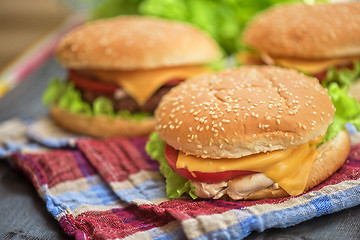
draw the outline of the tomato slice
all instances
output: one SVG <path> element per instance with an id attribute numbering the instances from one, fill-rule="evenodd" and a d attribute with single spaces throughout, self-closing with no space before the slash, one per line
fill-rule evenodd
<path id="1" fill-rule="evenodd" d="M 324 70 L 324 71 L 313 74 L 313 76 L 317 78 L 320 82 L 324 81 L 327 75 L 328 70 Z M 340 70 L 345 68 L 349 70 L 353 70 L 354 69 L 354 65 L 353 63 L 349 63 L 349 64 L 338 65 L 334 67 L 338 70 Z"/>
<path id="2" fill-rule="evenodd" d="M 77 73 L 77 72 L 73 70 L 69 70 L 68 75 L 69 80 L 75 84 L 75 86 L 83 90 L 89 90 L 94 92 L 98 92 L 106 94 L 110 94 L 114 93 L 117 89 L 121 89 L 122 88 L 114 84 L 111 84 L 98 81 L 92 79 L 81 75 Z"/>
<path id="3" fill-rule="evenodd" d="M 176 168 L 176 163 L 178 155 L 178 150 L 175 149 L 168 145 L 166 145 L 165 150 L 165 156 L 167 160 L 169 165 L 176 173 L 185 178 L 192 180 L 209 183 L 214 183 L 228 180 L 244 175 L 255 173 L 252 171 L 232 170 L 228 171 L 216 172 L 201 172 L 197 171 L 191 172 L 187 170 L 189 169 L 183 168 Z"/>
<path id="4" fill-rule="evenodd" d="M 163 85 L 166 86 L 175 86 L 184 81 L 184 79 L 173 79 L 168 81 Z"/>
<path id="5" fill-rule="evenodd" d="M 106 83 L 89 78 L 90 77 L 83 76 L 76 71 L 74 70 L 69 70 L 68 73 L 68 77 L 70 81 L 74 83 L 77 88 L 84 90 L 89 90 L 95 92 L 107 94 L 113 94 L 117 89 L 121 89 L 121 87 L 115 84 L 107 83 Z M 181 82 L 185 80 L 183 79 L 173 79 L 168 81 L 163 85 L 166 86 L 175 86 L 179 84 Z"/>

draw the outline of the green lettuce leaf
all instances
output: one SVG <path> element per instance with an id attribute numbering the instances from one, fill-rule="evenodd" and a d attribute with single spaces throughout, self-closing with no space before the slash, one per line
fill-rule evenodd
<path id="1" fill-rule="evenodd" d="M 90 13 L 90 19 L 108 18 L 120 15 L 134 15 L 139 14 L 138 9 L 139 4 L 143 1 L 141 0 L 106 0 L 98 1 L 92 0 L 96 2 L 94 4 L 93 2 L 93 7 Z M 85 1 L 87 0 L 82 0 Z"/>
<path id="2" fill-rule="evenodd" d="M 342 131 L 347 123 L 351 123 L 355 126 L 358 131 L 360 130 L 360 104 L 353 98 L 348 95 L 348 91 L 347 86 L 340 87 L 337 83 L 333 82 L 328 85 L 328 93 L 332 100 L 333 104 L 336 109 L 334 118 L 332 124 L 328 128 L 326 133 L 322 141 L 322 143 L 332 139 L 341 131 Z"/>
<path id="3" fill-rule="evenodd" d="M 78 113 L 85 114 L 89 116 L 100 115 L 105 115 L 111 117 L 119 117 L 136 121 L 140 121 L 151 116 L 151 114 L 145 112 L 141 112 L 131 113 L 127 110 L 123 110 L 116 112 L 115 111 L 112 104 L 110 99 L 103 97 L 99 97 L 95 99 L 92 105 L 87 102 L 83 101 L 81 97 L 81 93 L 74 87 L 73 83 L 56 78 L 54 78 L 50 83 L 48 87 L 44 93 L 42 97 L 43 102 L 45 105 L 56 104 L 60 107 L 70 111 L 74 113 Z"/>
<path id="4" fill-rule="evenodd" d="M 194 192 L 194 188 L 189 180 L 182 177 L 172 170 L 167 161 L 164 154 L 165 150 L 166 143 L 162 140 L 156 132 L 150 134 L 149 140 L 146 145 L 146 151 L 152 159 L 156 160 L 160 163 L 159 169 L 161 173 L 166 179 L 166 187 L 167 197 L 171 199 L 179 198 L 185 193 L 187 193 L 194 199 L 198 198 Z"/>
<path id="5" fill-rule="evenodd" d="M 323 143 L 334 138 L 338 133 L 344 129 L 344 127 L 347 123 L 351 123 L 355 126 L 358 131 L 360 130 L 360 104 L 356 100 L 356 99 L 349 96 L 348 91 L 349 88 L 352 83 L 359 80 L 360 76 L 360 61 L 352 63 L 354 66 L 352 70 L 345 68 L 340 69 L 334 68 L 329 69 L 327 73 L 326 77 L 322 83 L 322 86 L 328 89 L 328 93 L 331 99 L 336 110 L 333 122 L 329 127 L 321 143 Z"/>
<path id="6" fill-rule="evenodd" d="M 323 87 L 327 87 L 332 83 L 337 83 L 340 87 L 344 87 L 348 88 L 352 83 L 359 80 L 360 78 L 360 61 L 358 61 L 353 63 L 354 66 L 352 70 L 345 68 L 343 68 L 339 70 L 335 68 L 331 68 L 327 73 L 326 77 L 322 83 Z"/>

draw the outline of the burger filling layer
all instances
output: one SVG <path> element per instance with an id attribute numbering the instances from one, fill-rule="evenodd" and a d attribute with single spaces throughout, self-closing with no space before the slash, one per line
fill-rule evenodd
<path id="1" fill-rule="evenodd" d="M 360 57 L 337 58 L 331 59 L 321 59 L 317 60 L 307 59 L 300 59 L 280 58 L 276 58 L 268 56 L 266 57 L 262 57 L 265 63 L 269 64 L 273 64 L 289 68 L 293 68 L 310 74 L 321 80 L 325 79 L 328 69 L 335 67 L 339 69 L 345 67 L 349 69 L 353 69 L 353 62 L 359 60 L 360 60 Z"/>
<path id="2" fill-rule="evenodd" d="M 200 74 L 211 71 L 207 68 L 202 66 L 185 66 L 178 67 L 159 69 L 136 71 L 116 71 L 94 70 L 84 70 L 82 71 L 70 70 L 68 75 L 70 80 L 82 93 L 82 98 L 89 103 L 93 103 L 95 99 L 101 96 L 110 99 L 113 104 L 114 110 L 127 110 L 132 113 L 139 111 L 153 113 L 161 98 L 174 86 L 185 79 Z"/>
<path id="3" fill-rule="evenodd" d="M 225 172 L 230 171 L 250 171 L 260 173 L 262 173 L 282 188 L 290 195 L 297 195 L 303 193 L 306 187 L 310 171 L 318 153 L 316 149 L 317 144 L 321 142 L 321 136 L 311 141 L 301 145 L 292 147 L 287 149 L 264 153 L 260 153 L 247 156 L 241 158 L 221 159 L 209 159 L 187 155 L 181 152 L 179 152 L 176 163 L 176 167 L 175 171 L 179 173 L 176 169 L 186 169 L 195 177 L 191 180 L 197 181 L 196 177 L 196 173 L 211 173 L 216 175 L 220 175 Z M 238 176 L 244 175 L 243 173 Z"/>
<path id="4" fill-rule="evenodd" d="M 264 53 L 261 54 L 257 53 L 241 53 L 239 56 L 240 61 L 249 64 L 263 64 L 276 65 L 296 69 L 314 76 L 321 80 L 325 78 L 328 69 L 334 67 L 340 68 L 345 67 L 352 69 L 354 61 L 360 60 L 360 56 L 349 57 L 328 59 L 306 59 L 290 58 L 274 57 Z"/>

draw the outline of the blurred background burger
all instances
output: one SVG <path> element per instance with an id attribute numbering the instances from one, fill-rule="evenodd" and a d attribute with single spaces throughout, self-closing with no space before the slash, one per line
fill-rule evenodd
<path id="1" fill-rule="evenodd" d="M 309 5 L 301 3 L 278 5 L 260 13 L 249 23 L 243 34 L 243 43 L 253 51 L 252 54 L 246 53 L 240 56 L 242 63 L 254 63 L 253 61 L 257 55 L 259 63 L 272 64 L 299 70 L 317 77 L 319 79 L 325 78 L 328 69 L 334 67 L 353 67 L 353 62 L 360 60 L 360 2 L 347 2 L 343 3 L 318 3 L 313 5 Z"/>
<path id="2" fill-rule="evenodd" d="M 215 41 L 206 34 L 191 25 L 155 18 L 136 16 L 127 16 L 90 22 L 75 29 L 62 38 L 57 48 L 56 55 L 60 63 L 68 69 L 67 81 L 56 80 L 52 82 L 44 95 L 44 101 L 51 105 L 51 116 L 58 124 L 71 131 L 82 134 L 100 137 L 106 137 L 118 135 L 127 136 L 136 136 L 145 135 L 154 129 L 153 113 L 162 96 L 181 81 L 193 76 L 211 71 L 211 69 L 207 64 L 220 58 L 221 54 Z"/>

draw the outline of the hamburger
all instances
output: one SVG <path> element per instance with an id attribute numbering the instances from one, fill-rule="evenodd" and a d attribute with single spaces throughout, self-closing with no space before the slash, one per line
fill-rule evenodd
<path id="1" fill-rule="evenodd" d="M 245 64 L 262 63 L 281 66 L 289 68 L 293 68 L 314 76 L 321 80 L 325 77 L 328 69 L 333 67 L 344 66 L 351 68 L 354 61 L 360 60 L 360 2 L 348 2 L 344 3 L 320 3 L 312 5 L 300 4 L 295 4 L 279 5 L 271 8 L 257 15 L 248 25 L 243 34 L 242 39 L 243 43 L 252 50 L 240 54 L 240 61 Z"/>
<path id="2" fill-rule="evenodd" d="M 190 25 L 155 18 L 134 16 L 127 16 L 110 19 L 94 21 L 78 27 L 62 38 L 58 45 L 56 52 L 57 59 L 68 71 L 66 82 L 57 80 L 51 84 L 44 96 L 44 101 L 51 105 L 50 110 L 51 117 L 62 127 L 77 133 L 98 137 L 108 137 L 117 135 L 126 136 L 137 136 L 149 134 L 154 128 L 153 113 L 163 95 L 180 82 L 195 75 L 210 72 L 211 68 L 207 64 L 219 58 L 220 54 L 217 44 L 209 36 Z"/>
<path id="3" fill-rule="evenodd" d="M 156 132 L 152 134 L 146 148 L 150 156 L 160 162 L 160 170 L 166 178 L 168 198 L 180 197 L 183 193 L 188 193 L 194 198 L 229 198 L 234 200 L 272 198 L 298 195 L 311 189 L 330 176 L 344 164 L 350 150 L 349 136 L 343 125 L 334 127 L 335 108 L 327 91 L 319 84 L 318 80 L 293 70 L 272 66 L 244 66 L 237 69 L 226 70 L 215 74 L 207 74 L 195 77 L 173 88 L 161 101 L 155 113 Z"/>

